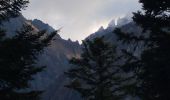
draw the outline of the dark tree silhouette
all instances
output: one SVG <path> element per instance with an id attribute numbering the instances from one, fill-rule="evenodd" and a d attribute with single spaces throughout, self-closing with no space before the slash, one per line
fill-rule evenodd
<path id="1" fill-rule="evenodd" d="M 38 100 L 39 95 L 42 91 L 32 91 L 28 88 L 30 87 L 29 81 L 33 80 L 33 75 L 34 75 L 38 72 L 42 71 L 45 68 L 42 66 L 37 66 L 37 58 L 39 54 L 43 52 L 43 48 L 48 46 L 53 37 L 57 34 L 57 31 L 47 35 L 45 31 L 39 32 L 34 31 L 34 29 L 29 25 L 24 25 L 22 29 L 16 32 L 16 34 L 14 37 L 10 38 L 5 37 L 5 32 L 1 27 L 0 30 L 0 99 L 3 100 Z M 20 15 L 20 11 L 26 7 L 28 2 L 28 0 L 0 0 L 0 26 L 5 21 L 9 20 L 11 18 L 16 17 Z"/>
<path id="2" fill-rule="evenodd" d="M 95 38 L 94 40 L 90 41 L 88 40 L 83 42 L 83 47 L 84 45 L 83 52 L 80 58 L 73 58 L 70 62 L 73 66 L 72 68 L 65 73 L 68 77 L 72 79 L 68 86 L 67 87 L 75 90 L 79 92 L 82 96 L 84 98 L 87 100 L 120 100 L 121 96 L 122 98 L 125 92 L 121 90 L 127 86 L 121 84 L 127 79 L 124 77 L 120 75 L 122 75 L 121 70 L 118 63 L 119 61 L 119 57 L 116 57 L 116 47 L 112 46 L 108 43 L 103 41 L 103 37 L 101 38 Z"/>
<path id="3" fill-rule="evenodd" d="M 48 45 L 57 32 L 54 32 L 49 35 L 45 35 L 45 31 L 41 32 L 35 32 L 32 27 L 32 26 L 27 25 L 29 26 L 24 26 L 21 30 L 17 32 L 17 35 L 12 38 L 7 38 L 4 40 L 0 42 L 0 68 L 0 98 L 4 100 L 30 100 L 37 100 L 37 95 L 41 93 L 40 91 L 27 91 L 23 92 L 25 89 L 29 88 L 29 81 L 33 79 L 33 77 L 32 76 L 41 71 L 45 67 L 41 66 L 37 66 L 37 58 L 40 53 L 42 53 L 44 47 L 48 46 Z M 21 93 L 19 90 L 23 90 Z"/>
<path id="4" fill-rule="evenodd" d="M 115 32 L 118 36 L 120 41 L 128 45 L 134 45 L 134 48 L 139 47 L 144 47 L 140 51 L 138 56 L 134 56 L 132 52 L 129 52 L 125 50 L 124 49 L 125 53 L 124 53 L 127 58 L 127 61 L 125 65 L 124 63 L 124 68 L 129 69 L 127 70 L 132 71 L 137 74 L 136 75 L 138 79 L 138 88 L 136 88 L 138 96 L 139 96 L 144 100 L 170 100 L 170 65 L 169 58 L 170 60 L 170 45 L 169 47 L 170 41 L 170 1 L 168 0 L 139 0 L 140 3 L 142 3 L 142 11 L 137 11 L 139 12 L 134 13 L 133 19 L 135 23 L 143 28 L 143 32 L 142 33 L 137 35 L 134 33 L 130 33 L 124 32 L 119 29 L 116 29 Z M 134 49 L 138 50 L 139 52 L 139 49 Z M 127 56 L 128 53 L 128 58 Z"/>

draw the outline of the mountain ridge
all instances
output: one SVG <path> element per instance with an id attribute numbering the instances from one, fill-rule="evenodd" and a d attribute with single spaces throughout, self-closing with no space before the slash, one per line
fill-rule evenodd
<path id="1" fill-rule="evenodd" d="M 78 93 L 72 90 L 66 88 L 64 85 L 67 84 L 68 80 L 66 76 L 64 76 L 63 72 L 64 72 L 70 68 L 69 60 L 73 57 L 80 57 L 80 55 L 82 51 L 81 49 L 81 45 L 76 41 L 75 42 L 70 39 L 66 40 L 62 39 L 58 33 L 57 35 L 54 40 L 55 41 L 52 41 L 50 46 L 44 49 L 44 53 L 41 55 L 39 55 L 38 65 L 43 65 L 48 65 L 47 66 L 46 70 L 34 76 L 35 80 L 34 79 L 31 83 L 32 85 L 32 89 L 44 90 L 44 92 L 42 95 L 42 100 L 82 100 L 80 96 Z M 118 45 L 118 41 L 116 41 L 116 37 L 113 31 L 116 27 L 121 27 L 123 30 L 136 31 L 138 32 L 140 29 L 134 23 L 129 20 L 125 18 L 126 19 L 119 19 L 117 23 L 118 25 L 115 24 L 115 20 L 112 20 L 109 24 L 108 22 L 108 27 L 105 29 L 101 26 L 98 31 L 97 31 L 86 38 L 85 40 L 90 39 L 90 40 L 95 38 L 98 37 L 104 36 L 105 40 L 106 40 L 112 43 L 117 43 Z M 47 34 L 48 34 L 53 31 L 55 31 L 56 30 L 46 23 L 42 21 L 37 19 L 33 20 L 28 20 L 22 16 L 19 16 L 21 17 L 15 19 L 11 19 L 10 21 L 5 23 L 3 27 L 6 25 L 6 28 L 12 37 L 14 35 L 16 34 L 11 34 L 15 32 L 14 30 L 15 26 L 12 30 L 9 30 L 13 24 L 18 24 L 16 31 L 17 30 L 25 23 L 32 25 L 33 28 L 34 26 L 35 31 L 46 30 L 47 30 Z M 134 99 L 128 99 L 131 100 L 136 100 Z"/>

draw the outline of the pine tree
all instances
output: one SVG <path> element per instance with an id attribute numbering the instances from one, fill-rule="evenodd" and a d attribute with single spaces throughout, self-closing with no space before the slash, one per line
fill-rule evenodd
<path id="1" fill-rule="evenodd" d="M 33 30 L 32 26 L 28 25 L 26 25 L 19 31 L 17 31 L 17 35 L 11 38 L 7 38 L 4 40 L 0 42 L 0 68 L 0 98 L 4 100 L 38 100 L 38 95 L 42 92 L 40 91 L 27 91 L 23 89 L 28 89 L 30 86 L 29 81 L 34 79 L 33 78 L 33 74 L 34 75 L 38 72 L 42 71 L 44 67 L 36 65 L 37 63 L 38 55 L 42 52 L 44 47 L 48 46 L 50 42 L 57 32 L 54 32 L 49 35 L 45 35 L 45 31 L 39 32 L 38 33 Z"/>
<path id="2" fill-rule="evenodd" d="M 44 34 L 46 33 L 45 31 L 39 32 L 34 32 L 32 26 L 28 25 L 24 25 L 22 29 L 18 31 L 14 37 L 10 38 L 5 37 L 5 32 L 6 31 L 1 28 L 0 29 L 0 99 L 3 100 L 38 100 L 39 95 L 42 91 L 37 91 L 35 90 L 33 91 L 29 89 L 30 86 L 29 81 L 33 80 L 33 75 L 34 75 L 38 72 L 42 71 L 44 68 L 44 66 L 37 66 L 37 59 L 38 55 L 42 53 L 44 47 L 48 46 L 53 37 L 56 35 L 57 31 L 52 33 L 48 35 Z M 11 18 L 21 15 L 20 11 L 26 7 L 28 3 L 28 0 L 0 0 L 0 24 L 1 26 L 4 21 L 8 21 Z"/>
<path id="3" fill-rule="evenodd" d="M 119 61 L 119 57 L 116 57 L 116 47 L 108 43 L 103 41 L 103 37 L 101 38 L 95 38 L 94 40 L 90 41 L 88 40 L 83 42 L 83 47 L 84 45 L 83 52 L 80 58 L 75 58 L 71 59 L 70 63 L 72 64 L 72 68 L 65 73 L 70 79 L 72 79 L 67 87 L 72 89 L 75 90 L 80 93 L 82 97 L 86 100 L 120 100 L 121 97 L 123 97 L 124 92 L 120 90 L 126 86 L 121 85 L 125 80 L 121 74 L 121 70 L 118 63 Z"/>
<path id="4" fill-rule="evenodd" d="M 168 0 L 139 0 L 140 3 L 142 3 L 142 11 L 137 11 L 139 12 L 134 13 L 133 19 L 136 24 L 143 28 L 143 32 L 142 33 L 137 35 L 134 33 L 129 33 L 121 31 L 121 29 L 116 29 L 115 32 L 118 36 L 120 41 L 122 41 L 122 43 L 126 43 L 128 45 L 134 45 L 134 50 L 138 50 L 139 52 L 139 49 L 135 49 L 138 47 L 142 47 L 142 51 L 141 49 L 138 56 L 134 56 L 132 52 L 127 51 L 123 54 L 127 57 L 127 61 L 125 65 L 124 63 L 124 68 L 135 73 L 138 79 L 138 85 L 136 89 L 137 91 L 138 96 L 139 96 L 144 100 L 170 100 L 170 65 L 169 58 L 170 60 L 170 45 L 169 47 L 170 41 L 170 1 Z"/>

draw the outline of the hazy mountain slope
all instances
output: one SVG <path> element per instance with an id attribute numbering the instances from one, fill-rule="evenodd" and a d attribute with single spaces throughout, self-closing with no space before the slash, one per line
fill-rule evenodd
<path id="1" fill-rule="evenodd" d="M 36 84 L 35 84 L 34 88 L 46 89 L 52 83 L 61 75 L 62 75 L 64 71 L 68 69 L 69 67 L 68 59 L 70 59 L 72 57 L 78 57 L 81 51 L 80 46 L 79 44 L 75 42 L 71 42 L 66 40 L 64 40 L 60 38 L 56 38 L 52 43 L 52 45 L 45 49 L 45 53 L 44 51 L 43 55 L 40 55 L 40 60 L 39 60 L 41 65 L 47 65 L 47 66 L 46 70 L 42 72 L 36 76 L 36 81 L 35 79 Z"/>

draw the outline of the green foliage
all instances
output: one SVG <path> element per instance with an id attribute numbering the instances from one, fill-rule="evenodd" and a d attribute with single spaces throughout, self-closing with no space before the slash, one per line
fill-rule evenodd
<path id="1" fill-rule="evenodd" d="M 69 77 L 73 80 L 66 86 L 77 91 L 87 100 L 120 100 L 121 97 L 123 97 L 124 93 L 122 90 L 125 86 L 121 83 L 125 81 L 125 78 L 121 76 L 121 70 L 118 63 L 120 58 L 116 56 L 116 47 L 108 43 L 103 41 L 103 37 L 101 38 L 95 38 L 94 40 L 90 41 L 88 40 L 83 42 L 83 47 L 84 45 L 83 52 L 80 58 L 75 58 L 71 59 L 70 63 L 73 65 L 71 69 L 64 73 Z"/>
<path id="2" fill-rule="evenodd" d="M 139 34 L 139 36 L 135 35 L 135 33 L 129 33 L 123 32 L 119 29 L 115 30 L 119 38 L 119 40 L 128 45 L 132 45 L 133 44 L 135 49 L 131 52 L 127 51 L 124 53 L 124 57 L 125 55 L 127 60 L 124 66 L 128 70 L 133 72 L 136 73 L 138 85 L 138 88 L 136 88 L 137 92 L 136 92 L 139 97 L 140 95 L 143 100 L 169 100 L 170 98 L 170 94 L 169 96 L 170 90 L 170 65 L 169 61 L 170 57 L 170 49 L 169 45 L 170 41 L 170 1 L 168 0 L 139 0 L 140 3 L 142 3 L 143 11 L 139 11 L 135 13 L 134 14 L 133 19 L 135 23 L 143 28 L 143 33 Z M 137 57 L 134 56 L 133 53 L 136 49 L 139 52 L 139 56 Z M 137 49 L 135 48 L 140 47 L 138 46 L 143 47 L 142 50 Z M 131 54 L 129 55 L 126 54 Z"/>

